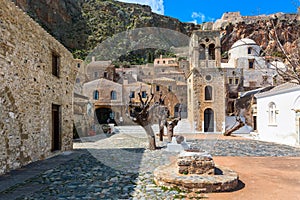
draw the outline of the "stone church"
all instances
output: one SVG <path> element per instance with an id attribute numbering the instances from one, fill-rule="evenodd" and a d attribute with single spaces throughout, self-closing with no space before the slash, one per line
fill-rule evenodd
<path id="1" fill-rule="evenodd" d="M 187 77 L 188 91 L 188 117 L 189 121 L 193 122 L 196 129 L 202 132 L 223 132 L 225 128 L 225 87 L 224 80 L 225 82 L 224 74 L 221 68 L 221 48 L 219 31 L 195 31 L 191 37 L 189 51 L 190 72 Z"/>

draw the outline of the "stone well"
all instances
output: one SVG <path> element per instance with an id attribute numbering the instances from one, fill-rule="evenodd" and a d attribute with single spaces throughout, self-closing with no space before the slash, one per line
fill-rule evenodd
<path id="1" fill-rule="evenodd" d="M 228 191 L 232 190 L 236 188 L 238 184 L 238 174 L 234 171 L 224 167 L 215 166 L 212 156 L 205 152 L 182 151 L 180 154 L 177 161 L 169 165 L 161 166 L 155 169 L 154 174 L 154 180 L 157 185 L 172 188 L 176 187 L 183 191 L 190 192 L 217 192 Z"/>

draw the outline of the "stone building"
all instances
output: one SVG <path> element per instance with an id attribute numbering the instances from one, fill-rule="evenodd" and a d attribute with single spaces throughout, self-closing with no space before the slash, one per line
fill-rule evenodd
<path id="1" fill-rule="evenodd" d="M 44 159 L 61 151 L 72 150 L 73 114 L 73 102 L 72 102 L 74 83 L 77 71 L 76 61 L 73 58 L 72 54 L 13 3 L 8 0 L 1 0 L 0 6 L 0 77 L 0 175 L 34 161 Z"/>
<path id="2" fill-rule="evenodd" d="M 225 74 L 226 100 L 226 115 L 231 116 L 238 115 L 244 117 L 246 124 L 255 129 L 256 127 L 256 116 L 253 115 L 252 104 L 255 104 L 254 93 L 258 91 L 257 89 L 262 88 L 266 89 L 278 84 L 283 80 L 277 74 L 276 68 L 283 70 L 285 70 L 285 66 L 278 58 L 261 56 L 262 49 L 252 40 L 248 38 L 244 38 L 235 42 L 230 49 L 228 53 L 229 60 L 228 63 L 221 63 L 221 65 Z M 251 91 L 245 95 L 246 91 Z M 244 93 L 244 96 L 240 95 Z"/>
<path id="3" fill-rule="evenodd" d="M 86 69 L 87 81 L 91 81 L 96 80 L 102 78 L 109 79 L 107 80 L 117 81 L 117 74 L 115 71 L 115 67 L 113 66 L 111 61 L 101 61 L 95 60 L 95 57 L 92 57 L 92 61 L 88 64 L 86 65 Z"/>
<path id="4" fill-rule="evenodd" d="M 83 95 L 89 97 L 93 106 L 93 112 L 95 112 L 95 116 L 99 124 L 114 123 L 116 123 L 116 121 L 120 116 L 123 109 L 124 103 L 124 97 L 122 84 L 120 84 L 103 78 L 91 81 L 84 84 L 83 89 Z"/>
<path id="5" fill-rule="evenodd" d="M 197 31 L 192 34 L 190 44 L 190 71 L 187 82 L 188 92 L 188 119 L 195 124 L 195 128 L 203 132 L 223 132 L 225 127 L 225 78 L 223 70 L 221 68 L 221 55 L 220 36 L 218 31 Z"/>

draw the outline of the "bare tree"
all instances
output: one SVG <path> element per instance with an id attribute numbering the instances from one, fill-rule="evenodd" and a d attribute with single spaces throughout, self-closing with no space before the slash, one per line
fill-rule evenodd
<path id="1" fill-rule="evenodd" d="M 167 106 L 166 108 L 164 101 L 165 103 L 166 94 L 163 98 L 162 96 L 162 92 L 160 92 L 159 103 L 158 111 L 158 115 L 157 118 L 158 116 L 159 133 L 159 137 L 160 141 L 163 141 L 164 131 L 164 127 L 167 120 L 168 110 Z"/>
<path id="2" fill-rule="evenodd" d="M 281 56 L 284 61 L 286 68 L 283 69 L 273 65 L 277 71 L 278 75 L 282 77 L 284 81 L 290 82 L 294 82 L 300 85 L 300 33 L 299 29 L 296 31 L 292 31 L 288 25 L 284 26 L 281 24 L 277 18 L 271 20 L 271 26 L 273 30 L 269 34 L 270 38 L 274 40 L 276 44 L 277 49 L 281 52 Z M 300 18 L 298 12 L 294 19 L 289 19 L 296 24 L 296 28 L 300 28 Z M 283 44 L 285 40 L 286 44 Z"/>
<path id="3" fill-rule="evenodd" d="M 150 95 L 146 94 L 146 100 L 144 101 L 141 94 L 141 90 L 138 94 L 140 102 L 136 103 L 134 103 L 130 101 L 128 105 L 129 116 L 131 119 L 133 121 L 139 125 L 143 127 L 143 128 L 146 132 L 148 138 L 149 144 L 149 148 L 150 150 L 154 150 L 158 147 L 156 147 L 155 136 L 154 132 L 151 126 L 153 121 L 153 113 L 154 109 L 159 105 L 155 103 L 156 104 L 150 105 L 154 97 L 154 95 L 152 91 L 152 85 L 151 88 Z"/>

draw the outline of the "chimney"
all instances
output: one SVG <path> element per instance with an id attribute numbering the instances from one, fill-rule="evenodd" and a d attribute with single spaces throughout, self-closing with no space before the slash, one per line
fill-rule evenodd
<path id="1" fill-rule="evenodd" d="M 92 62 L 95 62 L 95 56 L 92 56 Z"/>

